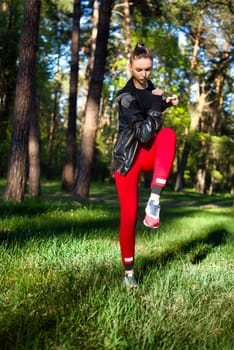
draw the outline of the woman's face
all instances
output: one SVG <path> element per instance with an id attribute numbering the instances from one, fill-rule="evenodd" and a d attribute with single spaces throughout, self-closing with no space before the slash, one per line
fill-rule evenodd
<path id="1" fill-rule="evenodd" d="M 131 71 L 134 82 L 136 88 L 144 89 L 147 85 L 147 81 L 149 80 L 151 74 L 152 68 L 152 60 L 149 58 L 142 58 L 138 59 L 134 59 L 132 62 L 129 66 L 130 71 Z"/>

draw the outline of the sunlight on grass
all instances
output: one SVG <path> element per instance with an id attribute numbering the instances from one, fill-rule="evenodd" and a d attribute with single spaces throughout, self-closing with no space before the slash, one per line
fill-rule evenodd
<path id="1" fill-rule="evenodd" d="M 219 208 L 211 209 L 198 206 L 162 206 L 161 224 L 159 230 L 149 230 L 143 226 L 144 206 L 140 205 L 136 242 L 136 272 L 139 278 L 140 288 L 135 294 L 124 289 L 122 284 L 123 274 L 121 263 L 118 238 L 119 218 L 117 201 L 75 201 L 70 198 L 61 199 L 53 196 L 56 186 L 51 189 L 48 185 L 48 195 L 51 191 L 50 199 L 38 202 L 28 201 L 20 205 L 11 205 L 1 202 L 0 233 L 0 281 L 1 285 L 0 300 L 0 349 L 63 349 L 110 349 L 144 349 L 148 350 L 189 349 L 233 350 L 234 322 L 234 280 L 233 276 L 234 266 L 233 250 L 234 246 L 233 208 Z"/>

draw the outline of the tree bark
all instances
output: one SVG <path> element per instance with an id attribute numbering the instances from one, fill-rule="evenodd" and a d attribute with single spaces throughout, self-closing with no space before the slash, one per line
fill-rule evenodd
<path id="1" fill-rule="evenodd" d="M 127 60 L 129 60 L 131 51 L 131 28 L 130 23 L 131 25 L 130 9 L 130 5 L 129 0 L 124 0 L 124 15 L 125 33 L 125 53 Z M 128 64 L 126 69 L 127 71 L 127 78 L 130 79 L 131 75 Z"/>
<path id="2" fill-rule="evenodd" d="M 124 0 L 124 20 L 126 31 L 125 51 L 126 57 L 129 58 L 131 50 L 131 29 L 130 25 L 131 21 L 130 12 L 130 7 L 129 0 Z"/>
<path id="3" fill-rule="evenodd" d="M 89 194 L 90 181 L 94 150 L 95 140 L 99 110 L 101 94 L 103 82 L 106 59 L 107 51 L 107 47 L 112 7 L 113 5 L 113 0 L 102 0 L 99 12 L 99 18 L 97 40 L 93 70 L 90 81 L 85 120 L 83 128 L 80 153 L 78 170 L 73 193 L 81 198 L 87 198 Z"/>
<path id="4" fill-rule="evenodd" d="M 220 62 L 215 64 L 218 66 L 216 68 L 217 74 L 215 78 L 214 77 L 215 87 L 215 92 L 217 97 L 212 105 L 212 120 L 210 133 L 212 133 L 216 135 L 221 135 L 221 129 L 220 131 L 221 123 L 221 113 L 223 108 L 224 96 L 225 91 L 224 90 L 224 85 L 226 73 L 226 71 L 228 68 L 227 62 L 229 49 L 230 49 L 230 44 L 226 41 L 224 45 L 224 49 L 222 53 Z"/>
<path id="5" fill-rule="evenodd" d="M 32 197 L 39 197 L 41 193 L 40 176 L 40 158 L 39 135 L 39 130 L 38 113 L 37 109 L 36 88 L 36 82 L 34 78 L 32 92 L 33 92 L 31 100 L 30 124 L 29 137 L 29 182 L 29 192 Z"/>
<path id="6" fill-rule="evenodd" d="M 78 82 L 79 60 L 79 50 L 80 28 L 79 22 L 80 24 L 81 11 L 80 0 L 74 0 L 73 17 L 72 41 L 71 46 L 71 56 L 70 79 L 69 106 L 68 125 L 66 147 L 65 162 L 63 170 L 62 181 L 62 190 L 69 192 L 71 192 L 74 184 L 75 164 L 76 140 L 76 132 L 77 110 L 77 98 Z"/>
<path id="7" fill-rule="evenodd" d="M 50 179 L 53 177 L 53 165 L 54 145 L 56 128 L 57 124 L 58 114 L 58 109 L 60 90 L 61 86 L 58 75 L 56 73 L 55 77 L 54 88 L 54 92 L 53 111 L 50 117 L 50 126 L 48 140 L 48 157 L 47 174 L 47 178 Z M 60 45 L 59 43 L 58 56 L 58 61 L 59 63 L 60 55 Z"/>
<path id="8" fill-rule="evenodd" d="M 21 13 L 20 4 L 12 1 L 10 4 L 4 3 L 1 4 L 1 18 L 2 22 L 1 35 L 0 69 L 0 136 L 1 144 L 3 147 L 0 151 L 0 176 L 6 176 L 7 166 L 7 155 L 5 150 L 7 145 L 9 144 L 8 135 L 10 120 L 13 110 L 14 99 L 16 80 L 16 63 L 18 56 L 18 43 L 20 35 L 18 33 L 16 29 L 17 28 L 18 18 L 20 18 Z M 5 11 L 4 21 L 2 16 Z"/>
<path id="9" fill-rule="evenodd" d="M 91 77 L 94 63 L 94 59 L 96 46 L 97 36 L 98 25 L 99 15 L 99 5 L 98 0 L 93 0 L 93 12 L 92 25 L 92 29 L 90 41 L 91 41 L 90 50 L 87 67 L 86 70 L 85 74 L 84 91 L 82 99 L 82 103 L 80 115 L 80 135 L 82 135 L 82 127 L 84 123 L 87 105 L 87 101 L 88 93 L 90 78 Z"/>
<path id="10" fill-rule="evenodd" d="M 204 169 L 199 168 L 197 171 L 196 178 L 196 188 L 197 192 L 202 193 L 200 194 L 205 194 L 206 190 L 206 170 Z"/>
<path id="11" fill-rule="evenodd" d="M 7 183 L 4 195 L 4 199 L 20 202 L 24 199 L 24 194 L 26 185 L 27 175 L 28 146 L 29 134 L 30 106 L 32 95 L 32 86 L 35 74 L 36 56 L 38 45 L 38 38 L 40 15 L 41 0 L 26 0 L 24 7 L 24 20 L 19 51 L 19 68 L 17 76 L 16 91 L 15 104 L 12 129 L 12 133 L 8 168 Z"/>
<path id="12" fill-rule="evenodd" d="M 179 163 L 178 161 L 178 168 L 176 180 L 175 187 L 175 191 L 178 192 L 183 189 L 184 185 L 184 174 L 186 167 L 188 157 L 190 150 L 190 142 L 187 141 L 189 140 L 186 140 L 184 146 L 181 159 Z"/>
<path id="13" fill-rule="evenodd" d="M 198 108 L 190 113 L 191 117 L 190 131 L 186 136 L 184 147 L 181 158 L 180 162 L 178 165 L 178 170 L 176 178 L 175 187 L 174 186 L 175 191 L 179 191 L 183 189 L 185 183 L 184 176 L 185 171 L 190 150 L 190 142 L 189 138 L 194 130 L 198 129 L 199 121 L 204 106 L 206 94 L 200 95 L 199 83 L 197 78 L 196 83 L 196 88 L 198 103 Z M 205 11 L 201 10 L 197 26 L 193 49 L 192 57 L 190 62 L 190 66 L 191 70 L 195 69 L 197 65 L 197 56 L 200 45 L 201 36 L 203 28 L 203 24 L 204 12 Z M 191 87 L 191 77 L 190 79 L 188 90 L 190 95 Z"/>

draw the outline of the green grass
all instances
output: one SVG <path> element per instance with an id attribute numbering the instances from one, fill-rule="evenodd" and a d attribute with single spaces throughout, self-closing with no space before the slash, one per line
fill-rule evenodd
<path id="1" fill-rule="evenodd" d="M 118 238 L 119 217 L 117 200 L 114 185 L 92 184 L 90 201 L 80 201 L 61 193 L 57 182 L 43 184 L 43 198 L 39 201 L 27 199 L 23 204 L 0 203 L 0 349 L 14 349 L 31 350 L 35 349 L 66 350 L 88 349 L 123 350 L 140 349 L 148 350 L 201 349 L 234 350 L 234 226 L 232 200 L 229 196 L 201 196 L 189 190 L 178 194 L 168 191 L 163 192 L 160 229 L 151 231 L 143 226 L 144 206 L 149 191 L 141 189 L 136 244 L 136 271 L 141 286 L 137 292 L 126 291 L 122 286 L 123 274 L 120 257 Z M 0 185 L 0 192 L 4 185 L 3 181 Z"/>

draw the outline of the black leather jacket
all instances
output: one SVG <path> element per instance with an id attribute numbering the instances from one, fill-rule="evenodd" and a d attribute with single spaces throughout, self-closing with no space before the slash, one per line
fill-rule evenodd
<path id="1" fill-rule="evenodd" d="M 129 170 L 132 164 L 138 149 L 139 145 L 147 148 L 151 146 L 151 142 L 155 133 L 159 131 L 163 123 L 162 111 L 173 104 L 167 102 L 160 96 L 151 95 L 154 87 L 150 80 L 148 83 L 148 88 L 145 90 L 135 89 L 132 77 L 126 85 L 117 95 L 115 102 L 117 103 L 119 116 L 119 134 L 116 142 L 114 146 L 112 166 L 116 170 L 122 175 L 125 175 Z"/>

